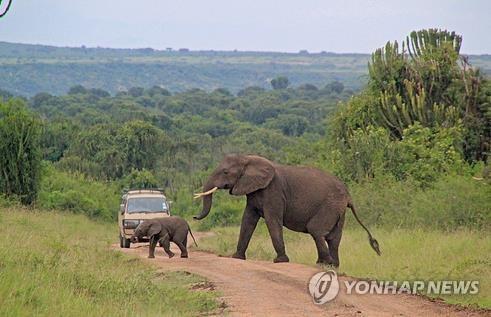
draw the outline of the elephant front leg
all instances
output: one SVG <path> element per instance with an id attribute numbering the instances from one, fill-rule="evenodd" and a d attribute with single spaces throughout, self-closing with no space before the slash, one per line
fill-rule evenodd
<path id="1" fill-rule="evenodd" d="M 235 258 L 245 260 L 246 256 L 245 254 L 249 244 L 252 235 L 256 227 L 258 221 L 260 217 L 258 213 L 251 208 L 246 205 L 242 219 L 239 238 L 236 251 L 232 257 Z"/>
<path id="2" fill-rule="evenodd" d="M 282 219 L 278 219 L 278 218 L 271 215 L 265 215 L 265 220 L 269 233 L 271 237 L 274 248 L 278 256 L 274 259 L 274 263 L 289 262 L 288 256 L 286 255 L 284 242 L 283 237 L 283 230 L 282 232 L 283 226 Z"/>
<path id="3" fill-rule="evenodd" d="M 154 256 L 156 246 L 158 241 L 158 237 L 156 237 L 155 235 L 150 238 L 149 253 L 148 258 L 155 258 L 155 254 Z"/>

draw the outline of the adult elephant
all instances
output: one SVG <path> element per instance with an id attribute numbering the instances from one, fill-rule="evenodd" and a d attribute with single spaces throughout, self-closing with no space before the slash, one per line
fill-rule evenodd
<path id="1" fill-rule="evenodd" d="M 207 216 L 211 210 L 213 192 L 219 189 L 228 189 L 231 195 L 247 195 L 247 203 L 243 215 L 237 249 L 233 257 L 240 259 L 246 259 L 245 253 L 260 216 L 264 218 L 277 255 L 273 262 L 288 262 L 283 239 L 283 226 L 294 231 L 308 233 L 313 237 L 318 251 L 318 258 L 317 262 L 339 266 L 338 248 L 341 240 L 346 207 L 351 209 L 356 219 L 368 233 L 370 245 L 380 255 L 378 243 L 372 236 L 368 229 L 362 224 L 356 214 L 354 205 L 346 187 L 339 179 L 318 169 L 307 167 L 295 167 L 276 164 L 260 156 L 227 155 L 209 177 L 204 186 L 202 193 L 196 194 L 194 198 L 203 197 L 203 208 L 201 213 L 193 218 L 200 220 Z"/>

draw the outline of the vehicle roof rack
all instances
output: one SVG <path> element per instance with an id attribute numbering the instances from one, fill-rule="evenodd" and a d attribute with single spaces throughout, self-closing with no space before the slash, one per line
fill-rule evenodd
<path id="1" fill-rule="evenodd" d="M 125 189 L 121 192 L 123 192 L 123 194 L 127 194 L 131 192 L 134 193 L 151 192 L 158 192 L 164 194 L 164 189 L 162 188 L 132 188 L 130 189 Z"/>

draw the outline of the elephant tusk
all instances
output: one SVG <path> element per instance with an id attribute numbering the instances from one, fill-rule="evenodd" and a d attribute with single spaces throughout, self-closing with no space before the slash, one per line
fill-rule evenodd
<path id="1" fill-rule="evenodd" d="M 210 190 L 205 192 L 199 193 L 194 194 L 194 199 L 200 198 L 200 197 L 209 195 L 213 193 L 217 190 L 218 190 L 218 187 L 215 187 Z"/>

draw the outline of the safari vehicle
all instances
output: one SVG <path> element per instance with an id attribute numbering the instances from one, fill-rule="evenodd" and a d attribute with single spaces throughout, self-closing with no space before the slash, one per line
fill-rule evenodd
<path id="1" fill-rule="evenodd" d="M 166 198 L 162 189 L 135 189 L 124 192 L 120 206 L 120 211 L 118 216 L 120 243 L 121 248 L 130 248 L 130 239 L 129 239 L 138 225 L 145 220 L 166 217 L 170 216 L 170 210 L 169 203 Z"/>

